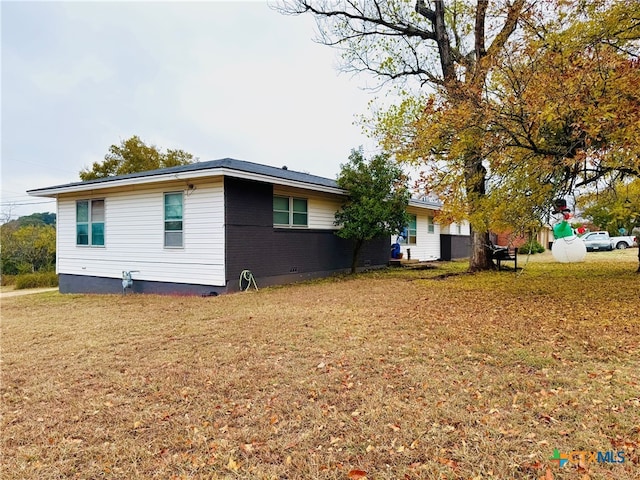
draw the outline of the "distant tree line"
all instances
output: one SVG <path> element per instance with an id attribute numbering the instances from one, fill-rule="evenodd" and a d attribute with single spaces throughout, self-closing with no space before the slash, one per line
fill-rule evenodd
<path id="1" fill-rule="evenodd" d="M 0 243 L 1 247 L 0 256 L 2 274 L 9 275 L 15 275 L 24 273 L 43 272 L 51 271 L 55 268 L 56 250 L 56 213 L 36 213 L 10 221 L 0 226 Z"/>

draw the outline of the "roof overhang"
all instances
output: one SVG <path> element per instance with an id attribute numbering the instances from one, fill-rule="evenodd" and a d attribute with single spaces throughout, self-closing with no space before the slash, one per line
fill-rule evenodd
<path id="1" fill-rule="evenodd" d="M 289 179 L 280 178 L 273 176 L 223 167 L 215 167 L 215 168 L 181 172 L 176 172 L 131 178 L 126 178 L 97 182 L 81 182 L 70 184 L 30 190 L 26 192 L 31 196 L 56 198 L 60 195 L 82 193 L 87 191 L 104 190 L 139 185 L 146 185 L 181 180 L 185 181 L 206 178 L 217 178 L 225 176 L 274 184 L 339 195 L 347 195 L 346 191 L 340 188 Z"/>
<path id="2" fill-rule="evenodd" d="M 416 208 L 432 210 L 439 210 L 443 207 L 440 203 L 415 199 L 410 199 L 408 206 Z"/>

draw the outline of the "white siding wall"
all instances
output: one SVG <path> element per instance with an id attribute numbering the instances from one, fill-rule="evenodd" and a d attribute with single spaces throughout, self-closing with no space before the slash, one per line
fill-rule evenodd
<path id="1" fill-rule="evenodd" d="M 408 259 L 408 254 L 407 250 L 410 249 L 411 253 L 411 259 L 423 261 L 436 260 L 440 258 L 440 224 L 434 224 L 434 233 L 428 233 L 428 216 L 434 217 L 435 212 L 422 209 L 414 209 L 410 208 L 406 211 L 410 214 L 416 215 L 417 223 L 417 239 L 416 244 L 411 245 L 401 244 L 401 249 L 404 259 Z M 392 243 L 395 243 L 396 237 L 392 235 Z"/>
<path id="2" fill-rule="evenodd" d="M 342 204 L 339 201 L 316 197 L 310 197 L 308 202 L 309 214 L 309 228 L 320 229 L 337 229 L 338 227 L 334 225 L 335 214 Z"/>
<path id="3" fill-rule="evenodd" d="M 442 227 L 442 234 L 461 235 L 470 235 L 470 224 L 466 221 L 462 221 L 458 223 L 452 223 L 448 225 Z"/>
<path id="4" fill-rule="evenodd" d="M 225 282 L 224 253 L 224 197 L 222 180 L 195 183 L 196 188 L 192 191 L 186 191 L 184 183 L 163 186 L 136 191 L 67 197 L 58 201 L 58 273 L 116 278 L 120 278 L 123 270 L 139 270 L 133 277 L 142 280 L 224 286 Z M 105 198 L 105 247 L 76 246 L 76 225 L 75 212 L 76 200 Z M 164 248 L 164 192 L 184 191 L 183 202 L 183 248 Z"/>

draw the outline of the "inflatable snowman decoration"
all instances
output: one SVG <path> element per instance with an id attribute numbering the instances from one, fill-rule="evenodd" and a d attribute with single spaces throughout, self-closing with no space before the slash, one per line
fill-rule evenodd
<path id="1" fill-rule="evenodd" d="M 584 260 L 586 253 L 586 247 L 582 239 L 576 236 L 568 221 L 572 216 L 567 206 L 565 201 L 559 198 L 555 202 L 555 209 L 554 213 L 562 213 L 563 219 L 553 227 L 553 232 L 555 239 L 552 246 L 552 254 L 557 262 L 564 263 L 580 262 Z"/>

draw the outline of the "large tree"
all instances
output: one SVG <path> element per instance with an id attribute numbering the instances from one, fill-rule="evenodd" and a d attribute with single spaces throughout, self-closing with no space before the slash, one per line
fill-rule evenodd
<path id="1" fill-rule="evenodd" d="M 473 227 L 470 270 L 494 268 L 490 256 L 488 232 L 491 227 L 505 227 L 523 217 L 530 223 L 549 205 L 554 197 L 576 183 L 576 164 L 584 165 L 595 151 L 625 151 L 612 128 L 597 132 L 576 121 L 584 112 L 591 128 L 600 114 L 615 103 L 615 89 L 621 87 L 629 98 L 623 113 L 627 135 L 638 118 L 634 110 L 637 93 L 633 93 L 633 42 L 637 25 L 637 6 L 618 8 L 620 2 L 601 0 L 589 2 L 516 0 L 491 2 L 487 0 L 445 2 L 441 0 L 408 2 L 371 0 L 334 2 L 295 0 L 282 7 L 288 13 L 310 13 L 316 16 L 321 34 L 320 41 L 341 48 L 345 70 L 371 72 L 380 79 L 403 84 L 404 101 L 377 116 L 374 129 L 385 149 L 422 168 L 425 187 L 445 200 L 445 211 L 451 218 L 466 216 Z M 573 90 L 567 107 L 554 112 L 554 105 L 564 88 L 547 82 L 571 80 L 573 88 L 579 86 L 580 70 L 593 69 L 600 57 L 592 55 L 592 45 L 608 45 L 617 66 L 608 70 L 613 73 L 603 82 L 612 87 L 583 107 L 580 89 Z M 581 58 L 559 78 L 557 61 Z M 606 11 L 609 28 L 599 28 L 593 20 Z M 558 95 L 545 102 L 547 88 L 557 86 Z M 586 42 L 567 42 L 576 32 Z M 564 26 L 575 18 L 573 32 Z M 606 167 L 623 168 L 625 160 Z M 585 181 L 596 181 L 594 175 Z"/>
<path id="2" fill-rule="evenodd" d="M 507 167 L 522 169 L 539 183 L 552 185 L 554 193 L 567 193 L 578 187 L 614 181 L 627 176 L 640 176 L 640 139 L 637 134 L 640 123 L 640 64 L 637 57 L 640 52 L 640 5 L 634 2 L 614 2 L 599 0 L 585 3 L 586 9 L 571 22 L 563 21 L 563 9 L 558 9 L 557 22 L 548 21 L 544 29 L 524 29 L 522 46 L 517 50 L 518 55 L 507 54 L 487 89 L 489 94 L 486 116 L 490 120 L 487 132 L 488 155 L 496 172 L 509 178 Z M 571 2 L 558 4 L 577 8 Z"/>
<path id="3" fill-rule="evenodd" d="M 91 168 L 85 168 L 79 173 L 81 180 L 85 181 L 100 178 L 182 165 L 189 164 L 197 161 L 192 154 L 179 149 L 168 149 L 164 152 L 154 145 L 148 145 L 136 135 L 122 141 L 117 145 L 111 145 L 102 162 L 94 162 Z"/>
<path id="4" fill-rule="evenodd" d="M 456 2 L 448 6 L 441 0 L 427 3 L 423 0 L 417 0 L 413 6 L 400 0 L 349 0 L 342 2 L 322 2 L 307 0 L 295 0 L 282 8 L 289 13 L 312 13 L 318 21 L 322 43 L 341 47 L 346 69 L 371 72 L 377 77 L 397 82 L 412 78 L 454 106 L 464 106 L 472 118 L 472 123 L 482 124 L 481 109 L 476 106 L 482 104 L 483 85 L 524 14 L 525 0 L 501 3 L 489 8 L 489 0 L 479 0 L 474 6 L 467 2 Z M 467 207 L 473 229 L 470 270 L 493 268 L 487 222 L 480 214 L 486 191 L 486 171 L 478 139 L 483 129 L 468 129 L 463 147 L 446 155 L 462 174 Z"/>
<path id="5" fill-rule="evenodd" d="M 365 242 L 379 237 L 399 233 L 409 220 L 406 210 L 410 196 L 410 191 L 407 184 L 408 179 L 399 166 L 390 160 L 388 154 L 378 154 L 367 160 L 360 149 L 351 151 L 348 163 L 341 165 L 341 170 L 337 179 L 338 186 L 346 190 L 349 194 L 335 215 L 335 224 L 341 228 L 335 233 L 340 237 L 353 240 L 353 252 L 351 272 L 355 274 L 360 251 Z"/>

